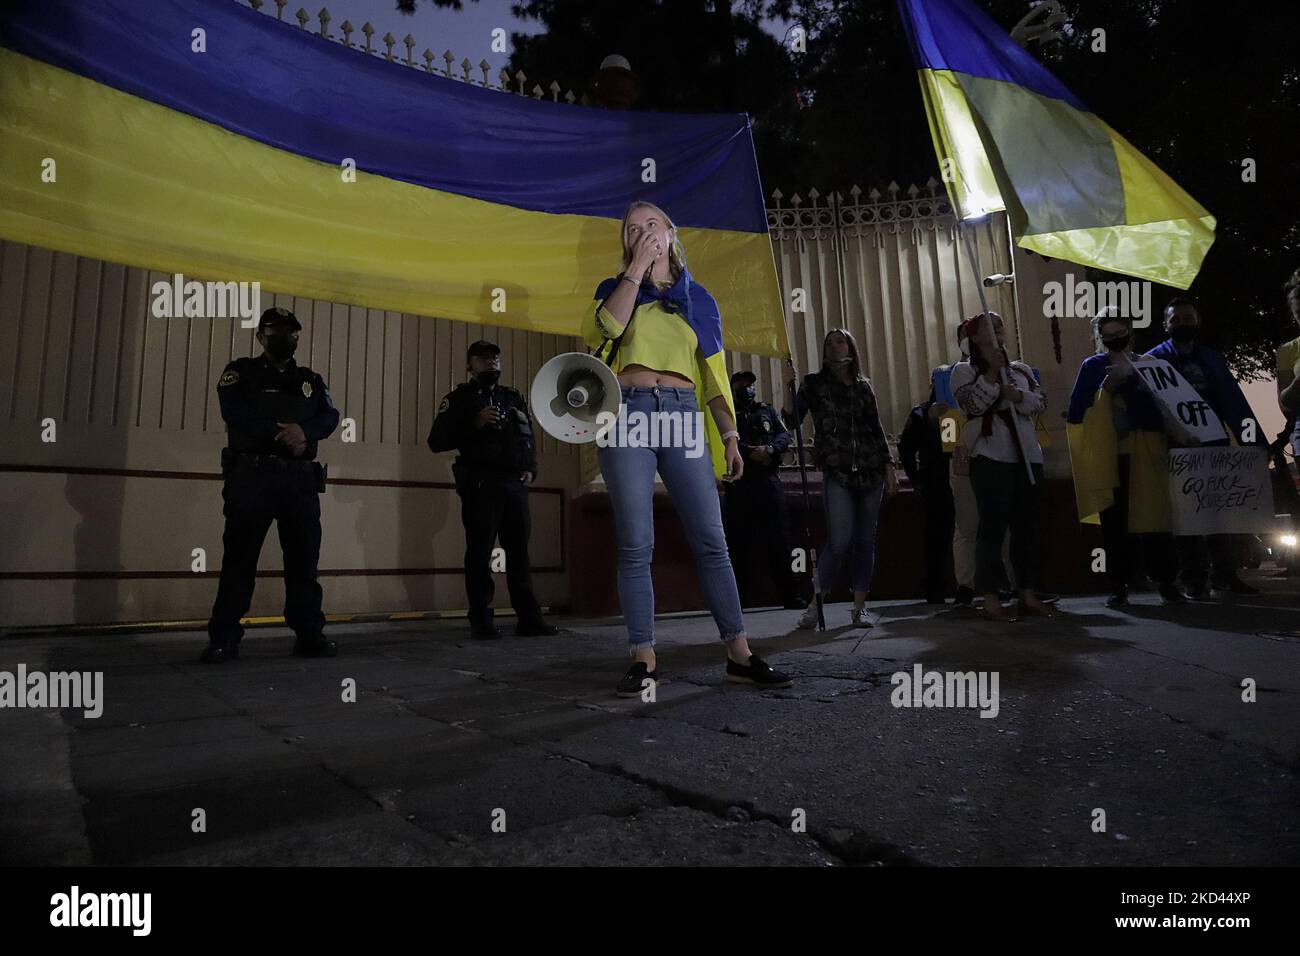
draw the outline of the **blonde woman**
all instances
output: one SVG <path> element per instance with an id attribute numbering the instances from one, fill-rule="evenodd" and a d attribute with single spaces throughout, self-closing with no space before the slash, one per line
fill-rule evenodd
<path id="1" fill-rule="evenodd" d="M 646 682 L 660 679 L 654 646 L 654 600 L 650 566 L 653 549 L 653 496 L 656 471 L 661 476 L 681 520 L 697 564 L 701 588 L 727 652 L 726 679 L 770 687 L 791 686 L 790 678 L 774 670 L 749 649 L 736 583 L 725 540 L 715 478 L 736 479 L 743 470 L 722 349 L 720 315 L 714 298 L 689 274 L 675 225 L 663 210 L 645 201 L 631 204 L 621 226 L 623 272 L 600 283 L 583 324 L 583 339 L 610 363 L 621 385 L 622 414 L 635 419 L 676 411 L 701 425 L 707 437 L 707 454 L 685 447 L 686 442 L 657 442 L 651 447 L 604 445 L 596 453 L 613 508 L 617 541 L 617 581 L 633 662 L 615 690 L 622 697 L 641 695 Z"/>

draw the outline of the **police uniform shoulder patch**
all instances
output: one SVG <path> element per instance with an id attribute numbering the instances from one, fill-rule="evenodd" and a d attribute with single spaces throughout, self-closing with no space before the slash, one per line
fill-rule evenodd
<path id="1" fill-rule="evenodd" d="M 449 397 L 444 397 L 438 408 L 438 413 L 445 412 L 449 407 Z"/>
<path id="2" fill-rule="evenodd" d="M 302 391 L 305 397 L 309 399 L 313 393 L 312 381 L 309 379 L 302 382 Z"/>
<path id="3" fill-rule="evenodd" d="M 772 428 L 772 425 L 770 420 L 765 417 L 762 421 L 762 425 L 764 430 L 770 432 Z"/>
<path id="4" fill-rule="evenodd" d="M 222 375 L 219 380 L 218 387 L 228 386 L 233 384 L 239 380 L 239 373 L 233 369 L 227 369 Z"/>

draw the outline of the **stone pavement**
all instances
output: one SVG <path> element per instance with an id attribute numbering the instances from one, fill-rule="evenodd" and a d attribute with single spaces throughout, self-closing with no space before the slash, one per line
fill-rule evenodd
<path id="1" fill-rule="evenodd" d="M 336 660 L 302 660 L 288 656 L 292 638 L 285 629 L 250 630 L 239 661 L 215 667 L 195 663 L 206 636 L 193 632 L 0 639 L 0 670 L 103 671 L 105 704 L 97 720 L 71 710 L 0 709 L 0 864 L 346 865 L 721 864 L 1300 865 L 1300 605 L 1272 579 L 1266 596 L 1165 609 L 1143 594 L 1125 614 L 1105 609 L 1101 598 L 1065 599 L 1061 620 L 997 626 L 966 612 L 911 603 L 872 605 L 885 619 L 875 630 L 849 629 L 847 604 L 830 606 L 827 633 L 793 630 L 798 611 L 748 612 L 755 650 L 798 679 L 789 690 L 767 691 L 723 683 L 723 654 L 708 616 L 661 617 L 658 632 L 662 681 L 654 703 L 617 699 L 611 689 L 626 665 L 619 621 L 555 620 L 569 629 L 555 637 L 473 642 L 463 621 L 333 626 L 344 649 Z M 987 720 L 974 708 L 895 708 L 891 674 L 923 670 L 997 672 L 999 712 Z M 1257 682 L 1257 702 L 1242 702 L 1244 678 Z M 356 681 L 356 702 L 341 700 L 348 677 Z M 194 810 L 206 813 L 206 832 L 193 832 Z M 1092 829 L 1097 809 L 1105 810 L 1105 833 Z"/>

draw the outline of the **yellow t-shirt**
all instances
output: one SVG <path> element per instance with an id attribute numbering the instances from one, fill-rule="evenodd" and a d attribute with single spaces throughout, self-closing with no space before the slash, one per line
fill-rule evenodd
<path id="1" fill-rule="evenodd" d="M 674 372 L 693 381 L 703 389 L 702 405 L 723 394 L 722 386 L 701 355 L 696 334 L 681 315 L 666 311 L 658 301 L 637 305 L 627 334 L 620 345 L 613 367 L 615 374 L 630 365 L 641 365 L 651 369 Z M 601 302 L 593 302 L 585 315 L 582 333 L 585 342 L 594 349 L 622 334 L 625 327 Z"/>

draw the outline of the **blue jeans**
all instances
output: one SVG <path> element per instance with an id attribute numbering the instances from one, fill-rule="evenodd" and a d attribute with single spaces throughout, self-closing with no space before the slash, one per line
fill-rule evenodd
<path id="1" fill-rule="evenodd" d="M 883 497 L 884 481 L 869 490 L 851 490 L 827 475 L 824 479 L 824 502 L 828 540 L 818 560 L 818 583 L 823 595 L 835 586 L 846 561 L 850 569 L 851 589 L 856 592 L 868 592 L 873 574 L 877 521 Z"/>
<path id="2" fill-rule="evenodd" d="M 698 457 L 690 458 L 685 447 L 597 447 L 597 459 L 610 495 L 617 540 L 617 587 L 631 645 L 654 645 L 654 598 L 651 568 L 654 540 L 653 492 L 656 471 L 662 476 L 696 560 L 701 588 L 722 640 L 730 640 L 746 632 L 739 597 L 723 529 L 720 505 L 711 458 L 706 444 Z M 693 389 L 668 387 L 622 387 L 622 401 L 628 413 L 679 412 L 693 415 L 699 411 Z"/>

